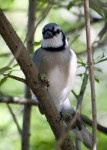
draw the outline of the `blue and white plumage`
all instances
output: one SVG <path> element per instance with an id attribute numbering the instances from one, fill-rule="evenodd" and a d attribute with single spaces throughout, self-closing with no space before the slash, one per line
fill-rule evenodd
<path id="1" fill-rule="evenodd" d="M 61 111 L 63 115 L 66 123 L 68 124 L 72 119 L 75 112 L 70 103 L 68 97 L 72 89 L 75 77 L 77 65 L 77 59 L 75 53 L 70 49 L 65 36 L 60 26 L 54 23 L 50 23 L 44 26 L 42 33 L 43 35 L 43 39 L 41 47 L 34 53 L 33 58 L 32 58 L 34 62 L 40 73 L 46 74 L 49 80 L 49 83 L 48 90 L 60 114 Z M 80 140 L 89 148 L 91 148 L 92 144 L 92 138 L 90 133 L 84 124 L 80 117 L 79 116 L 75 124 L 71 130 L 79 140 Z M 36 100 L 37 102 L 37 100 L 33 93 L 32 94 L 32 98 Z"/>

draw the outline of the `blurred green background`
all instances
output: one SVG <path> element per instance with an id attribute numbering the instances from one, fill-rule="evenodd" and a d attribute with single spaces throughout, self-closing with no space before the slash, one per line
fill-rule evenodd
<path id="1" fill-rule="evenodd" d="M 83 2 L 79 0 L 70 1 L 70 0 L 65 1 L 61 1 L 55 0 L 55 5 L 51 9 L 44 20 L 40 23 L 35 33 L 35 50 L 40 46 L 40 42 L 42 38 L 42 29 L 44 25 L 50 22 L 54 22 L 58 24 L 62 27 L 63 32 L 66 33 L 68 40 L 70 46 L 83 61 L 85 63 L 87 62 L 86 47 L 85 25 L 84 16 L 84 11 Z M 55 143 L 55 139 L 45 117 L 46 116 L 41 115 L 37 107 L 33 106 L 31 116 L 31 125 L 30 146 L 30 150 L 53 150 Z M 27 21 L 28 15 L 27 17 L 28 5 L 29 5 L 28 0 L 0 0 L 0 6 L 4 11 L 5 14 L 15 30 L 23 42 L 26 36 L 27 25 Z M 15 124 L 9 111 L 6 104 L 0 103 L 0 150 L 21 150 L 21 140 Z M 102 63 L 98 63 L 95 67 L 95 74 L 96 78 L 95 86 L 96 90 L 97 110 L 97 119 L 100 124 L 107 127 L 107 61 L 103 61 Z M 100 5 L 90 3 L 90 9 L 91 31 L 91 44 L 95 40 L 98 34 L 104 26 L 106 21 L 107 12 L 101 4 L 102 3 L 107 6 L 106 0 L 98 1 Z M 20 82 L 10 79 L 5 78 L 0 74 L 0 92 L 7 96 L 11 96 L 24 97 L 24 84 Z M 0 35 L 0 68 L 7 66 L 13 56 Z M 91 100 L 90 85 L 89 80 L 88 82 L 82 105 L 82 113 L 91 118 L 92 114 L 91 109 Z M 94 56 L 95 60 L 99 57 L 103 56 L 103 58 L 107 58 L 107 34 L 104 35 L 95 48 Z M 98 150 L 106 150 L 107 138 L 107 134 L 102 133 L 97 130 L 97 136 Z M 77 75 L 84 73 L 84 66 L 77 68 L 77 74 L 74 86 L 74 90 L 78 95 L 80 90 L 82 81 L 82 77 Z M 23 106 L 19 105 L 11 104 L 11 106 L 16 116 L 21 127 L 22 127 L 23 110 Z M 46 0 L 38 0 L 37 5 L 37 10 L 35 11 L 36 15 L 36 20 L 38 20 L 41 15 L 41 10 L 47 7 L 48 1 Z M 11 67 L 11 74 L 17 76 L 25 78 L 19 66 L 13 67 L 17 62 L 14 60 L 10 67 Z M 76 99 L 71 92 L 70 99 L 72 104 L 75 109 L 76 107 Z M 88 150 L 81 142 L 82 150 Z M 93 128 L 89 127 L 91 133 Z M 74 141 L 74 138 L 72 134 L 71 135 Z M 9 73 L 9 71 L 6 72 Z"/>

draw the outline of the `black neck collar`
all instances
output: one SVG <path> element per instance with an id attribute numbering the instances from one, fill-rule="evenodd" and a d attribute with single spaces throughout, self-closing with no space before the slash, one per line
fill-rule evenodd
<path id="1" fill-rule="evenodd" d="M 57 48 L 50 47 L 46 48 L 43 48 L 41 45 L 41 48 L 47 51 L 51 51 L 55 52 L 58 51 L 62 51 L 66 49 L 64 47 L 66 46 L 62 46 Z"/>

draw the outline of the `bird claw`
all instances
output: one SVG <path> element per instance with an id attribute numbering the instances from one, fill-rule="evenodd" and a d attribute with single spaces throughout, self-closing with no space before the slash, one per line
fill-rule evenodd
<path id="1" fill-rule="evenodd" d="M 62 121 L 63 122 L 65 118 L 64 117 L 63 112 L 58 113 L 60 114 L 60 117 L 59 122 Z"/>

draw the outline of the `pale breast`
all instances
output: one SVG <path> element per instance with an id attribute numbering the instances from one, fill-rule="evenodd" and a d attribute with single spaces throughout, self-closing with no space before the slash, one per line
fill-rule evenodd
<path id="1" fill-rule="evenodd" d="M 59 111 L 61 103 L 61 102 L 65 100 L 69 95 L 73 85 L 76 71 L 77 65 L 77 61 L 75 53 L 71 50 L 71 51 L 68 49 L 63 51 L 57 52 L 51 52 L 40 49 L 36 52 L 36 53 L 34 57 L 33 56 L 33 60 L 35 63 L 40 72 L 46 74 L 48 76 L 49 80 L 49 85 L 48 90 L 50 94 L 50 95 L 55 103 Z"/>
<path id="2" fill-rule="evenodd" d="M 50 81 L 49 83 L 49 87 L 48 89 L 51 96 L 59 110 L 60 107 L 59 107 L 64 100 L 68 97 L 71 91 L 74 81 L 76 71 L 77 63 L 76 57 L 74 52 L 71 51 L 72 54 L 66 59 L 66 57 L 63 57 L 63 54 L 62 57 L 63 59 L 62 63 L 58 63 L 57 61 L 57 65 L 53 67 L 53 69 L 48 72 L 48 77 Z"/>

